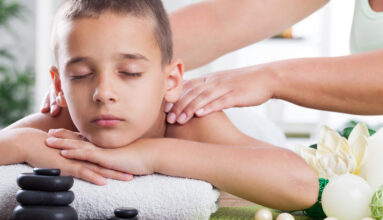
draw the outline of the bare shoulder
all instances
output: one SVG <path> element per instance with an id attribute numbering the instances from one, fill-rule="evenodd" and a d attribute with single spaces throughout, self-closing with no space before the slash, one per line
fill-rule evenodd
<path id="1" fill-rule="evenodd" d="M 183 139 L 194 141 L 209 143 L 219 144 L 224 145 L 249 145 L 253 146 L 262 144 L 263 145 L 270 145 L 258 140 L 250 137 L 244 134 L 235 127 L 224 113 L 221 111 L 199 118 L 194 118 L 184 125 L 174 124 L 176 125 L 168 125 L 166 135 L 167 137 Z"/>
<path id="2" fill-rule="evenodd" d="M 25 117 L 19 120 L 4 129 L 23 128 L 27 127 L 31 128 L 34 128 L 48 132 L 47 131 L 50 129 L 60 128 L 64 128 L 70 130 L 75 131 L 77 130 L 74 125 L 67 108 L 63 108 L 61 113 L 60 115 L 56 117 L 52 117 L 48 114 L 39 113 L 35 113 Z"/>

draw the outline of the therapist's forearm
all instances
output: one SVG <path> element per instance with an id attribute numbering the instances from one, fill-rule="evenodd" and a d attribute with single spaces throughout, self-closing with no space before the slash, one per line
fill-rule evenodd
<path id="1" fill-rule="evenodd" d="M 170 21 L 173 33 L 175 57 L 181 58 L 185 63 L 186 70 L 194 69 L 210 62 L 222 55 L 272 36 L 280 32 L 301 20 L 324 5 L 329 0 L 271 0 L 265 1 L 243 0 L 210 0 L 190 5 L 170 13 Z"/>
<path id="2" fill-rule="evenodd" d="M 383 114 L 383 50 L 341 57 L 315 58 L 298 59 L 272 63 L 272 72 L 274 73 L 277 82 L 274 94 L 274 98 L 278 98 L 303 106 L 312 108 L 356 114 L 374 115 L 375 114 Z"/>

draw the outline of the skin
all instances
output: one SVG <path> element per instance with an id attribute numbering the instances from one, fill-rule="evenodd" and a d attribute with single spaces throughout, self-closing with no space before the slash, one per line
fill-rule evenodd
<path id="1" fill-rule="evenodd" d="M 291 151 L 274 146 L 246 136 L 233 126 L 223 113 L 219 112 L 206 117 L 193 120 L 185 126 L 166 124 L 162 103 L 177 100 L 182 91 L 182 64 L 176 61 L 161 67 L 161 55 L 153 37 L 153 29 L 151 19 L 144 19 L 126 15 L 119 16 L 106 12 L 95 18 L 83 18 L 73 21 L 68 30 L 59 37 L 58 68 L 52 68 L 54 84 L 57 97 L 57 103 L 67 110 L 55 118 L 39 113 L 29 116 L 1 131 L 0 136 L 0 150 L 6 153 L 0 155 L 0 163 L 37 161 L 37 165 L 43 164 L 49 168 L 53 164 L 66 169 L 68 173 L 101 185 L 105 176 L 89 169 L 72 173 L 72 162 L 80 162 L 97 166 L 108 171 L 126 174 L 143 175 L 155 173 L 204 180 L 225 191 L 270 207 L 287 210 L 308 208 L 316 201 L 318 190 L 317 176 L 304 160 Z M 139 60 L 115 59 L 115 54 L 132 52 L 147 56 L 149 63 L 143 71 L 141 77 L 127 80 L 121 75 L 120 62 L 125 65 L 138 65 Z M 93 128 L 88 120 L 101 109 L 127 120 L 111 127 Z M 77 56 L 88 56 L 93 68 L 91 74 L 79 67 L 75 70 L 68 66 L 68 61 Z M 43 162 L 47 151 L 43 149 L 53 150 L 51 164 Z M 20 144 L 23 140 L 22 136 L 31 133 L 36 135 L 28 139 L 29 145 Z M 57 163 L 54 159 L 59 157 L 68 160 L 68 164 Z M 13 152 L 19 152 L 21 155 L 7 153 L 8 148 L 15 148 Z M 72 77 L 86 75 L 80 83 Z M 128 113 L 121 111 L 131 107 L 132 103 L 136 105 Z M 91 179 L 81 174 L 92 172 Z M 42 130 L 56 127 L 61 128 L 57 130 Z M 139 100 L 132 96 L 127 93 L 139 96 Z M 96 139 L 100 135 L 107 140 Z M 138 130 L 133 132 L 132 125 Z M 24 148 L 32 148 L 28 152 Z M 88 62 L 80 64 L 87 66 Z M 15 135 L 10 138 L 12 131 Z M 139 34 L 140 39 L 135 41 Z M 145 117 L 152 118 L 146 121 Z M 78 130 L 72 128 L 76 125 Z"/>

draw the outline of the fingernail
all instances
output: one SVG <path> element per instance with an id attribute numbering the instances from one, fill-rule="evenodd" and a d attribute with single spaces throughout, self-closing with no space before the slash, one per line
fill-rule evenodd
<path id="1" fill-rule="evenodd" d="M 56 129 L 49 129 L 48 133 L 50 134 L 55 133 Z"/>
<path id="2" fill-rule="evenodd" d="M 61 153 L 63 155 L 67 155 L 68 151 L 66 150 L 62 150 Z"/>
<path id="3" fill-rule="evenodd" d="M 100 185 L 104 185 L 107 184 L 107 180 L 104 178 L 99 178 L 98 181 Z"/>
<path id="4" fill-rule="evenodd" d="M 55 111 L 56 105 L 51 105 L 50 111 L 50 115 L 51 114 Z"/>
<path id="5" fill-rule="evenodd" d="M 52 137 L 50 137 L 46 139 L 46 142 L 49 144 L 53 144 L 56 140 L 56 138 Z"/>
<path id="6" fill-rule="evenodd" d="M 200 109 L 194 113 L 197 115 L 201 115 L 204 111 L 203 107 L 202 109 Z"/>
<path id="7" fill-rule="evenodd" d="M 184 122 L 186 118 L 186 114 L 184 113 L 182 113 L 177 120 L 178 123 L 183 123 Z"/>
<path id="8" fill-rule="evenodd" d="M 129 174 L 125 174 L 125 178 L 126 176 L 127 180 L 131 180 L 133 176 L 134 175 Z"/>
<path id="9" fill-rule="evenodd" d="M 172 124 L 175 123 L 176 119 L 176 114 L 172 112 L 173 113 L 168 114 L 168 115 L 167 119 L 168 123 Z"/>
<path id="10" fill-rule="evenodd" d="M 164 111 L 167 113 L 171 110 L 174 104 L 172 103 L 167 103 L 166 102 Z"/>

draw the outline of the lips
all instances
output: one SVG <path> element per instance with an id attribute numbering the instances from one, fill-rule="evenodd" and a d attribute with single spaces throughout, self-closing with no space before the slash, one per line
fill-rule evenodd
<path id="1" fill-rule="evenodd" d="M 100 115 L 90 122 L 98 126 L 103 127 L 111 127 L 115 126 L 124 121 L 124 120 L 113 115 Z"/>

